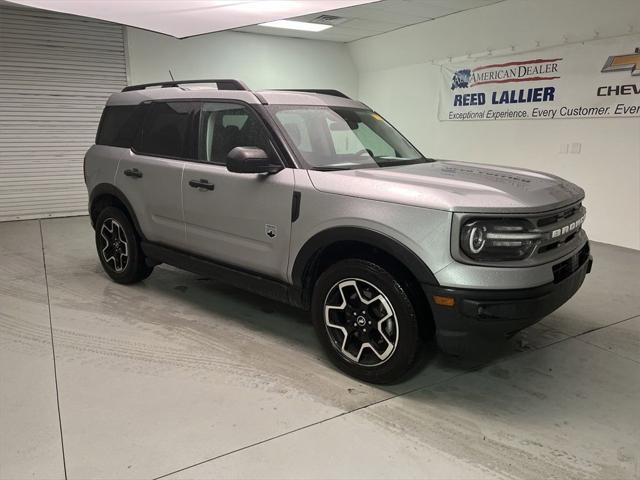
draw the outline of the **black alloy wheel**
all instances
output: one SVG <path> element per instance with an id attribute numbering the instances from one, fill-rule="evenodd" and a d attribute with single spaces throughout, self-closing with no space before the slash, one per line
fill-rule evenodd
<path id="1" fill-rule="evenodd" d="M 95 241 L 99 259 L 105 271 L 116 283 L 129 284 L 138 282 L 148 277 L 154 269 L 149 265 L 140 246 L 140 240 L 136 231 L 127 215 L 116 207 L 107 207 L 99 213 L 95 226 Z"/>
<path id="2" fill-rule="evenodd" d="M 415 361 L 422 344 L 419 331 L 416 311 L 408 293 L 404 279 L 397 278 L 382 267 L 370 261 L 361 259 L 346 259 L 338 262 L 322 272 L 317 281 L 312 295 L 312 313 L 315 330 L 325 350 L 334 364 L 343 371 L 357 378 L 368 382 L 384 384 L 397 382 L 408 372 Z"/>

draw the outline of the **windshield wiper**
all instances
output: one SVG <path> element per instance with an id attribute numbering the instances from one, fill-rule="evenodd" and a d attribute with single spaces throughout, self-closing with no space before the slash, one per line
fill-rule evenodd
<path id="1" fill-rule="evenodd" d="M 349 167 L 332 167 L 329 166 L 325 167 L 313 167 L 313 170 L 326 172 L 333 171 L 339 171 L 350 170 L 353 168 Z"/>
<path id="2" fill-rule="evenodd" d="M 433 161 L 432 159 L 424 158 L 424 157 L 412 159 L 386 159 L 378 157 L 377 156 L 376 161 L 380 168 L 410 165 L 418 164 L 423 163 L 429 163 Z"/>

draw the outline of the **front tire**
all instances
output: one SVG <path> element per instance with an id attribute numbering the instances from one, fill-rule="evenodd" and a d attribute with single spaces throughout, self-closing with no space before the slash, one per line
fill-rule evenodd
<path id="1" fill-rule="evenodd" d="M 95 234 L 95 239 L 98 256 L 105 272 L 117 283 L 126 284 L 136 283 L 148 277 L 153 272 L 153 267 L 147 265 L 145 257 L 141 249 L 138 236 L 130 220 L 120 209 L 113 207 L 107 207 L 99 213 L 96 221 Z"/>
<path id="2" fill-rule="evenodd" d="M 358 259 L 347 259 L 339 262 L 325 270 L 317 280 L 312 299 L 312 314 L 315 330 L 325 350 L 334 364 L 341 370 L 354 377 L 371 383 L 386 384 L 396 382 L 411 368 L 417 357 L 421 345 L 416 311 L 403 284 L 383 268 L 369 261 Z"/>

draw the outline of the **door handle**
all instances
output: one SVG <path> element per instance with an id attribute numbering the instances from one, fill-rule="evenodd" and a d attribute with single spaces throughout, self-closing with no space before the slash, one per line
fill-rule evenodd
<path id="1" fill-rule="evenodd" d="M 202 190 L 213 191 L 215 187 L 214 185 L 209 183 L 208 180 L 204 179 L 199 179 L 201 180 L 190 180 L 189 182 L 189 186 L 193 188 L 196 188 Z"/>
<path id="2" fill-rule="evenodd" d="M 136 168 L 132 168 L 134 169 L 128 169 L 124 170 L 124 175 L 129 177 L 138 178 L 142 178 L 143 175 L 141 171 Z"/>

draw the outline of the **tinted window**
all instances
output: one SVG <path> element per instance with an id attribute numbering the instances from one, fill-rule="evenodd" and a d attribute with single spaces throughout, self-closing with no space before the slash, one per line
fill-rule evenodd
<path id="1" fill-rule="evenodd" d="M 141 138 L 139 148 L 140 152 L 146 154 L 170 157 L 190 158 L 194 156 L 189 147 L 189 135 L 192 113 L 200 107 L 198 102 L 168 102 L 166 103 L 155 103 L 151 104 L 143 122 Z"/>
<path id="2" fill-rule="evenodd" d="M 220 164 L 226 164 L 228 153 L 234 148 L 239 146 L 248 147 L 257 147 L 262 149 L 270 155 L 275 156 L 269 134 L 256 114 L 244 106 L 228 103 L 204 103 L 200 116 L 199 155 L 199 160 Z"/>
<path id="3" fill-rule="evenodd" d="M 144 110 L 141 105 L 135 105 L 131 106 L 110 106 L 105 108 L 102 117 L 99 130 L 96 141 L 97 144 L 129 148 L 131 147 L 138 133 Z"/>

